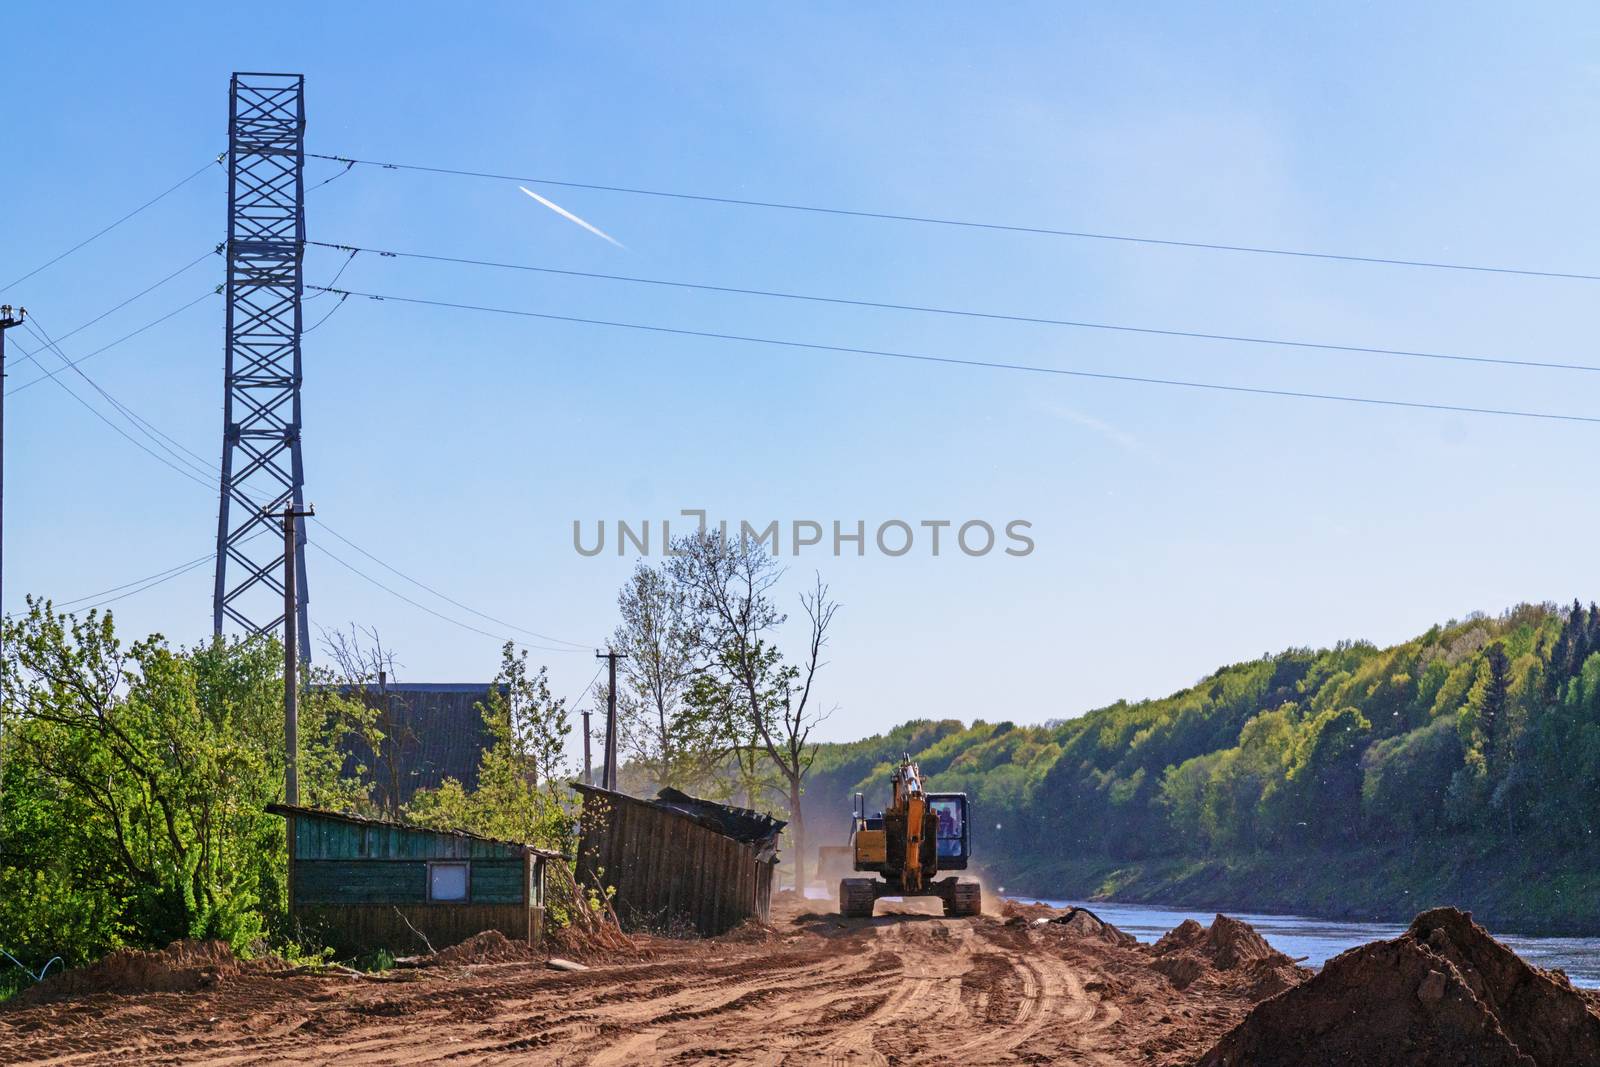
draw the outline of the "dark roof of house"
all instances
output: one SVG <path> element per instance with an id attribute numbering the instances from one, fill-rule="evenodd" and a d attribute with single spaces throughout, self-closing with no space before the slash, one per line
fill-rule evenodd
<path id="1" fill-rule="evenodd" d="M 672 788 L 663 788 L 654 799 L 640 798 L 590 785 L 574 782 L 570 787 L 584 794 L 619 799 L 668 811 L 686 818 L 707 829 L 753 847 L 762 855 L 775 851 L 778 836 L 787 823 L 768 814 L 694 797 Z"/>
<path id="2" fill-rule="evenodd" d="M 482 754 L 493 741 L 477 705 L 487 700 L 490 683 L 389 683 L 381 688 L 375 685 L 336 687 L 344 695 L 357 698 L 380 713 L 379 728 L 387 735 L 377 754 L 358 739 L 347 745 L 345 774 L 353 774 L 357 763 L 368 767 L 365 780 L 373 786 L 375 798 L 382 804 L 407 802 L 418 790 L 437 788 L 447 777 L 455 779 L 468 789 L 475 788 Z"/>
<path id="3" fill-rule="evenodd" d="M 433 834 L 467 839 L 504 846 L 548 858 L 565 858 L 561 853 L 520 842 L 492 838 L 460 830 L 434 828 L 372 818 L 351 813 L 280 803 L 270 803 L 263 809 L 269 813 L 287 816 L 293 815 L 333 820 L 357 825 L 398 829 L 409 832 Z"/>

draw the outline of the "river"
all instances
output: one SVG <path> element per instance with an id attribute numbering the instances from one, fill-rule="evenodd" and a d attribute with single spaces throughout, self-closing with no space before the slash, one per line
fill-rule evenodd
<path id="1" fill-rule="evenodd" d="M 1293 916 L 1230 912 L 1226 913 L 1251 925 L 1274 947 L 1291 957 L 1305 957 L 1305 965 L 1319 968 L 1328 959 L 1348 949 L 1373 940 L 1398 937 L 1405 926 L 1331 920 Z M 1495 937 L 1533 965 L 1563 970 L 1575 986 L 1600 989 L 1600 938 L 1519 936 L 1491 930 Z M 1214 913 L 1149 905 L 1075 902 L 1032 897 L 1012 897 L 1021 903 L 1038 900 L 1055 907 L 1081 906 L 1144 942 L 1152 942 L 1189 917 L 1208 926 Z"/>

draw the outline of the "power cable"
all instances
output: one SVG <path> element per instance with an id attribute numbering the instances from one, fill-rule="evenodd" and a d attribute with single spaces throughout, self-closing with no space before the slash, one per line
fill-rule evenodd
<path id="1" fill-rule="evenodd" d="M 207 259 L 222 252 L 222 246 L 218 245 L 169 274 L 110 308 L 56 338 L 58 343 L 68 339 L 188 271 Z"/>
<path id="2" fill-rule="evenodd" d="M 540 273 L 551 275 L 759 297 L 1030 324 L 1314 350 L 1549 369 L 1600 372 L 1600 365 L 1551 362 L 1309 341 L 1061 319 L 817 295 L 592 272 L 465 258 L 364 248 L 320 242 L 306 243 L 355 253 L 366 250 L 383 256 Z"/>
<path id="3" fill-rule="evenodd" d="M 573 646 L 573 650 L 589 651 L 590 645 L 583 643 L 570 641 L 527 629 L 502 619 L 489 615 L 456 600 L 434 588 L 414 578 L 375 556 L 334 529 L 320 518 L 315 518 L 317 525 L 354 550 L 408 582 L 460 609 L 485 620 L 543 641 Z M 568 651 L 560 649 L 549 649 L 553 651 Z"/>
<path id="4" fill-rule="evenodd" d="M 390 301 L 664 334 L 909 361 L 1215 391 L 1413 409 L 1585 423 L 1600 423 L 1600 417 L 1367 397 L 1087 371 L 1024 364 L 822 344 L 628 322 L 552 314 L 395 295 L 342 290 L 332 290 L 379 301 Z"/>
<path id="5" fill-rule="evenodd" d="M 179 466 L 129 434 L 98 409 L 80 396 L 60 378 L 49 374 L 49 379 L 63 389 L 69 395 L 117 433 L 153 458 L 190 480 L 202 485 L 209 491 L 215 488 L 212 484 L 199 478 L 187 466 Z M 19 345 L 18 349 L 23 351 L 24 355 L 38 363 L 37 358 Z"/>
<path id="6" fill-rule="evenodd" d="M 569 709 L 576 708 L 593 687 L 602 672 L 606 669 L 606 665 L 602 663 L 596 670 L 594 674 L 582 690 L 578 693 L 577 697 L 567 702 L 564 706 Z"/>
<path id="7" fill-rule="evenodd" d="M 210 491 L 216 488 L 209 478 L 220 477 L 220 469 L 155 427 L 106 391 L 74 365 L 40 327 L 35 328 L 34 317 L 30 316 L 27 326 L 49 347 L 137 428 L 143 432 L 177 460 L 184 459 L 164 444 L 164 440 L 194 459 L 181 466 L 148 447 L 128 433 L 54 375 L 58 372 L 47 372 L 47 376 L 76 400 L 128 441 L 180 474 Z M 531 644 L 527 646 L 550 652 L 588 651 L 589 646 L 552 637 L 500 620 L 478 611 L 407 575 L 318 520 L 324 529 L 363 555 L 415 585 L 459 608 L 514 630 L 546 640 L 574 646 L 570 649 Z M 466 624 L 442 614 L 401 594 L 340 559 L 318 544 L 317 549 L 354 573 L 382 589 L 437 617 L 499 640 L 506 638 Z M 149 582 L 151 586 L 173 578 L 214 557 L 212 554 L 149 577 L 159 580 Z M 24 350 L 17 346 L 24 356 L 43 368 L 35 353 Z M 260 507 L 235 488 L 236 493 L 259 512 Z M 92 606 L 97 607 L 123 598 L 119 596 Z M 243 543 L 253 539 L 263 531 L 257 531 L 244 539 Z M 120 586 L 104 592 L 115 592 L 128 586 Z M 196 466 L 206 478 L 195 476 Z M 64 603 L 71 604 L 88 598 L 78 598 Z"/>
<path id="8" fill-rule="evenodd" d="M 37 274 L 72 254 L 151 207 L 204 173 L 212 167 L 223 163 L 228 154 L 225 150 L 214 159 L 146 202 L 49 260 L 18 278 L 0 287 L 0 292 L 6 291 Z"/>
<path id="9" fill-rule="evenodd" d="M 307 152 L 308 157 L 389 170 L 402 170 L 726 205 L 919 224 L 1157 246 L 1382 265 L 1600 282 L 1600 274 L 1521 268 L 1392 257 L 1357 255 L 1262 246 L 1198 241 L 925 216 L 814 205 L 561 180 L 364 159 Z"/>
<path id="10" fill-rule="evenodd" d="M 36 316 L 31 316 L 23 325 L 37 338 L 44 342 L 63 362 L 63 369 L 70 369 L 80 377 L 138 430 L 180 464 L 197 471 L 203 477 L 220 474 L 220 469 L 149 423 L 113 396 L 73 363 L 61 348 L 46 332 Z M 35 363 L 43 369 L 43 364 L 34 358 Z"/>
<path id="11" fill-rule="evenodd" d="M 214 551 L 198 558 L 132 581 L 91 594 L 59 602 L 54 605 L 59 608 L 67 608 L 73 605 L 93 600 L 159 579 L 176 576 L 202 563 L 217 558 Z"/>
<path id="12" fill-rule="evenodd" d="M 466 623 L 437 611 L 403 594 L 347 562 L 320 544 L 308 538 L 306 543 L 325 555 L 339 565 L 393 596 L 439 619 L 461 628 L 498 641 L 511 640 L 503 634 L 497 634 Z M 544 651 L 572 653 L 578 650 L 557 648 L 546 646 L 530 646 Z"/>
<path id="13" fill-rule="evenodd" d="M 75 367 L 91 358 L 136 336 L 176 316 L 210 297 L 218 295 L 218 291 L 213 289 L 127 334 L 70 362 L 68 366 Z M 53 377 L 55 372 L 46 370 L 43 374 L 6 391 L 4 395 L 11 396 Z"/>
<path id="14" fill-rule="evenodd" d="M 217 555 L 214 551 L 197 558 L 145 577 L 95 593 L 54 604 L 56 608 L 67 608 L 85 601 L 98 601 L 81 610 L 92 610 L 147 590 L 190 571 L 205 563 L 214 561 Z M 254 540 L 270 531 L 259 529 L 242 540 L 241 544 Z M 103 599 L 111 594 L 132 589 L 128 593 Z"/>

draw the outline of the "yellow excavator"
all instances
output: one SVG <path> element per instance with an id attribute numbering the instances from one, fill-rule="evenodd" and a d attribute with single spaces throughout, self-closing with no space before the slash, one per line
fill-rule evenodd
<path id="1" fill-rule="evenodd" d="M 972 916 L 981 913 L 982 899 L 980 883 L 954 876 L 936 880 L 938 872 L 966 869 L 970 856 L 970 825 L 967 797 L 960 793 L 928 793 L 924 789 L 919 768 L 907 755 L 891 776 L 892 793 L 889 807 L 871 817 L 866 815 L 863 793 L 855 795 L 849 849 L 854 872 L 871 872 L 882 877 L 848 877 L 841 880 L 839 890 L 840 914 L 845 917 L 872 917 L 876 901 L 882 897 L 937 896 L 942 900 L 945 916 Z"/>

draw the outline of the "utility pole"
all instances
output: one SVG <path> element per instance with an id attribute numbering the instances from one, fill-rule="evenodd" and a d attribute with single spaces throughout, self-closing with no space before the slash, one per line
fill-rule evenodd
<path id="1" fill-rule="evenodd" d="M 4 424 L 3 387 L 5 372 L 5 332 L 23 322 L 27 313 L 24 308 L 13 309 L 11 305 L 0 305 L 0 574 L 3 574 L 3 431 Z M 0 592 L 3 592 L 3 578 L 0 578 Z M 0 657 L 1 665 L 4 657 Z"/>
<path id="2" fill-rule="evenodd" d="M 617 671 L 617 661 L 624 655 L 609 649 L 605 652 L 596 652 L 596 658 L 608 659 L 609 673 L 605 746 L 604 750 L 603 787 L 615 791 L 617 787 L 617 763 L 616 683 Z"/>
<path id="3" fill-rule="evenodd" d="M 284 682 L 285 743 L 286 753 L 285 802 L 291 806 L 299 804 L 298 759 L 298 687 L 300 658 L 298 652 L 298 603 L 296 573 L 298 569 L 296 519 L 315 516 L 314 506 L 298 512 L 291 501 L 286 503 L 281 513 L 284 537 L 284 649 L 285 659 Z"/>
<path id="4" fill-rule="evenodd" d="M 593 785 L 591 753 L 590 724 L 591 712 L 586 708 L 581 711 L 583 723 L 584 778 L 584 784 Z"/>

